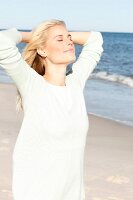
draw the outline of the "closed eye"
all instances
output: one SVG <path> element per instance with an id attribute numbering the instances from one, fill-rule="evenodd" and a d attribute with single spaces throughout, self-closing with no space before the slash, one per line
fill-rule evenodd
<path id="1" fill-rule="evenodd" d="M 72 38 L 71 34 L 70 36 L 69 34 L 69 38 L 72 42 L 73 41 Z"/>
<path id="2" fill-rule="evenodd" d="M 69 41 L 73 41 L 72 38 L 72 37 L 69 33 L 68 38 L 71 40 Z M 62 38 L 56 40 L 60 42 L 63 41 L 63 38 L 61 39 Z"/>

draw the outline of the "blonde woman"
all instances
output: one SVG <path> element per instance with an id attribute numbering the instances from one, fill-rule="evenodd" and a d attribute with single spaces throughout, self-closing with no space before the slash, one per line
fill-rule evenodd
<path id="1" fill-rule="evenodd" d="M 15 28 L 0 32 L 0 64 L 11 77 L 16 85 L 19 92 L 19 98 L 18 105 L 24 112 L 24 116 L 22 124 L 15 146 L 13 154 L 13 181 L 12 188 L 14 200 L 81 200 L 85 199 L 83 173 L 84 151 L 89 124 L 88 119 L 83 92 L 86 81 L 100 59 L 103 50 L 102 45 L 103 42 L 101 33 L 92 31 L 90 32 L 68 32 L 65 23 L 59 20 L 49 20 L 44 22 L 31 32 L 20 32 Z M 75 51 L 74 44 L 78 44 L 83 45 L 83 50 L 75 63 Z M 28 42 L 22 57 L 15 45 L 20 42 Z M 72 68 L 73 72 L 66 76 L 66 68 L 69 63 L 73 63 Z"/>

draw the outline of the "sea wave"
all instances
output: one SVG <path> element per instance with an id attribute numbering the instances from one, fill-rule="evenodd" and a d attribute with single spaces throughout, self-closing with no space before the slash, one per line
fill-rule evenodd
<path id="1" fill-rule="evenodd" d="M 106 80 L 114 82 L 117 82 L 128 86 L 133 88 L 133 78 L 131 77 L 121 75 L 115 74 L 111 74 L 107 72 L 103 71 L 95 73 L 93 73 L 91 74 L 91 78 L 97 78 Z"/>

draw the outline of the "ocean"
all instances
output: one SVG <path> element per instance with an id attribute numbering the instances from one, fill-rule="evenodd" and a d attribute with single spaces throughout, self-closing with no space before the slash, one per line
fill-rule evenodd
<path id="1" fill-rule="evenodd" d="M 102 32 L 104 42 L 103 46 L 104 50 L 100 61 L 95 69 L 91 75 L 88 79 L 85 86 L 84 93 L 87 111 L 89 113 L 106 118 L 133 126 L 133 33 L 114 33 Z M 2 68 L 0 68 L 0 83 L 12 83 L 12 80 L 7 76 Z M 77 57 L 80 53 L 82 49 L 80 45 L 76 45 L 76 55 Z M 21 53 L 25 45 L 24 43 L 19 43 L 18 47 Z M 68 68 L 68 70 L 71 70 L 71 64 Z"/>

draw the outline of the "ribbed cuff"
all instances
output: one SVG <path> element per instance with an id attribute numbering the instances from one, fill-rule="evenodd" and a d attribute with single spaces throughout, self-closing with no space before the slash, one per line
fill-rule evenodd
<path id="1" fill-rule="evenodd" d="M 22 36 L 20 32 L 15 28 L 10 28 L 12 29 L 9 29 L 2 31 L 4 34 L 5 35 L 9 38 L 15 43 L 17 44 L 21 42 L 22 40 Z"/>

